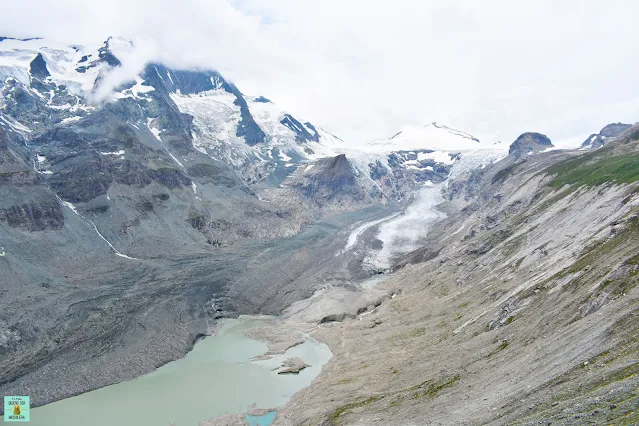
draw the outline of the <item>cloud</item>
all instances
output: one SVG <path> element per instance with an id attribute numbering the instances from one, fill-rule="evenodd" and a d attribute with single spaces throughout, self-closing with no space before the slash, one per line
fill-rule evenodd
<path id="1" fill-rule="evenodd" d="M 22 36 L 40 35 L 71 43 L 98 42 L 111 35 L 154 40 L 157 49 L 153 54 L 173 67 L 214 67 L 246 93 L 265 95 L 293 113 L 319 124 L 353 144 L 392 135 L 403 126 L 424 124 L 435 120 L 471 133 L 483 140 L 511 142 L 523 131 L 540 131 L 560 143 L 579 142 L 611 121 L 635 122 L 639 116 L 639 95 L 634 88 L 639 59 L 634 53 L 639 40 L 634 21 L 639 14 L 639 2 L 610 0 L 512 2 L 504 0 L 469 1 L 453 0 L 348 0 L 205 0 L 159 1 L 113 0 L 107 4 L 73 0 L 58 2 L 5 0 L 4 10 L 11 11 L 0 16 L 0 26 L 7 35 Z"/>
<path id="2" fill-rule="evenodd" d="M 120 61 L 122 65 L 104 71 L 102 74 L 104 76 L 89 97 L 89 101 L 94 104 L 99 104 L 110 99 L 115 89 L 128 82 L 134 81 L 147 64 L 160 56 L 159 47 L 153 38 L 139 37 L 132 40 L 111 39 L 109 45 L 110 50 Z"/>

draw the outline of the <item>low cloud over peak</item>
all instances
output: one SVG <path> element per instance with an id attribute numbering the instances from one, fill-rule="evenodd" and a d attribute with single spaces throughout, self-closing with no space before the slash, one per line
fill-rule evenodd
<path id="1" fill-rule="evenodd" d="M 559 143 L 578 142 L 611 121 L 635 122 L 639 116 L 639 95 L 633 88 L 639 60 L 632 52 L 639 39 L 633 20 L 639 13 L 639 3 L 630 1 L 595 2 L 589 1 L 514 3 L 506 1 L 470 2 L 452 1 L 363 1 L 220 0 L 208 1 L 195 0 L 150 2 L 115 0 L 107 6 L 73 0 L 60 4 L 36 0 L 29 3 L 7 0 L 0 23 L 5 36 L 25 37 L 42 36 L 70 43 L 86 44 L 104 41 L 110 34 L 143 41 L 137 56 L 123 59 L 123 68 L 104 89 L 116 84 L 152 58 L 180 68 L 190 67 L 215 68 L 249 94 L 264 95 L 285 107 L 313 118 L 350 143 L 364 143 L 392 133 L 407 125 L 422 125 L 436 120 L 469 132 L 485 141 L 513 140 L 524 131 L 533 130 L 547 134 Z"/>

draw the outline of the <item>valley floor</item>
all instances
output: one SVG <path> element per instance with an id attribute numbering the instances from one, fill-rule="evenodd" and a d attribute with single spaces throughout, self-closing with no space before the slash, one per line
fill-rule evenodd
<path id="1" fill-rule="evenodd" d="M 315 291 L 327 286 L 345 286 L 375 272 L 361 268 L 363 252 L 352 250 L 336 258 L 335 253 L 344 247 L 353 228 L 364 222 L 376 221 L 395 214 L 395 210 L 376 207 L 356 212 L 336 214 L 306 227 L 295 237 L 248 242 L 210 254 L 195 254 L 188 258 L 144 260 L 134 262 L 114 256 L 113 264 L 104 263 L 85 269 L 69 268 L 65 281 L 40 288 L 58 296 L 31 294 L 32 304 L 25 304 L 22 312 L 26 327 L 40 330 L 32 335 L 20 335 L 20 353 L 0 355 L 0 369 L 16 377 L 2 376 L 0 391 L 6 395 L 30 395 L 34 407 L 143 375 L 166 363 L 184 356 L 197 338 L 210 333 L 218 318 L 249 314 L 277 314 L 292 303 L 312 296 Z M 10 269 L 21 260 L 11 253 L 0 260 Z M 20 297 L 30 298 L 23 292 Z"/>

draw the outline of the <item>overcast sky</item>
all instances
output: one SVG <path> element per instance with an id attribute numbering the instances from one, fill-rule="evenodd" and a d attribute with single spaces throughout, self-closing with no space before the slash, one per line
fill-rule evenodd
<path id="1" fill-rule="evenodd" d="M 215 67 L 246 94 L 266 96 L 285 109 L 323 127 L 355 144 L 393 135 L 403 127 L 436 121 L 468 132 L 485 141 L 513 141 L 522 131 L 540 131 L 561 144 L 580 142 L 609 122 L 639 122 L 639 34 L 638 25 L 639 1 L 591 0 L 553 1 L 355 0 L 112 0 L 105 2 L 85 0 L 3 0 L 3 12 L 0 16 L 0 35 L 21 37 L 41 36 L 71 43 L 85 44 L 105 39 L 110 34 L 145 40 L 139 57 L 158 56 L 173 66 Z"/>

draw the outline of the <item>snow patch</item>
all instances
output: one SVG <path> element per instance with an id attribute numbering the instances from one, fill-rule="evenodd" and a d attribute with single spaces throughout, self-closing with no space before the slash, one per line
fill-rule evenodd
<path id="1" fill-rule="evenodd" d="M 169 154 L 174 161 L 182 168 L 184 168 L 184 165 L 167 149 L 168 154 Z"/>
<path id="2" fill-rule="evenodd" d="M 63 200 L 59 197 L 56 194 L 56 196 L 60 202 L 72 211 L 76 215 L 81 217 L 76 207 L 71 203 Z"/>
<path id="3" fill-rule="evenodd" d="M 418 160 L 421 161 L 429 159 L 435 161 L 436 163 L 440 163 L 449 165 L 455 162 L 449 153 L 440 151 L 435 151 L 433 152 L 422 152 L 418 153 Z"/>
<path id="4" fill-rule="evenodd" d="M 131 88 L 125 89 L 120 92 L 115 92 L 112 97 L 116 99 L 121 99 L 129 97 L 135 98 L 139 98 L 141 94 L 142 95 L 150 92 L 155 90 L 155 88 L 151 86 L 141 84 L 145 81 L 138 76 L 135 83 Z"/>
<path id="5" fill-rule="evenodd" d="M 13 130 L 19 133 L 30 133 L 32 130 L 17 121 L 10 117 L 2 114 L 0 114 L 0 120 L 2 121 L 7 125 Z"/>
<path id="6" fill-rule="evenodd" d="M 120 257 L 132 260 L 140 260 L 135 258 L 134 258 L 120 252 L 100 233 L 97 227 L 93 221 L 89 220 L 98 236 L 107 243 L 110 248 L 114 251 L 115 255 L 119 256 Z"/>
<path id="7" fill-rule="evenodd" d="M 101 155 L 121 156 L 122 156 L 126 153 L 125 152 L 124 150 L 118 150 L 120 151 L 108 152 L 100 152 Z"/>
<path id="8" fill-rule="evenodd" d="M 72 117 L 68 117 L 62 120 L 57 124 L 68 124 L 79 121 L 82 117 L 78 116 L 70 116 Z"/>
<path id="9" fill-rule="evenodd" d="M 160 130 L 153 125 L 155 119 L 151 118 L 148 118 L 147 121 L 147 126 L 149 130 L 155 137 L 157 139 L 161 141 L 160 134 Z"/>
<path id="10" fill-rule="evenodd" d="M 286 154 L 282 151 L 279 152 L 279 156 L 283 161 L 288 162 L 289 162 L 293 159 L 291 157 Z"/>

